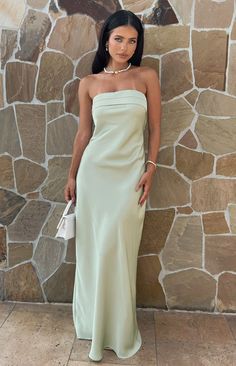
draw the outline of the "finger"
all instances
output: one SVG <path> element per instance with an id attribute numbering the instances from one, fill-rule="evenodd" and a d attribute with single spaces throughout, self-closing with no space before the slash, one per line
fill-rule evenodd
<path id="1" fill-rule="evenodd" d="M 66 188 L 64 192 L 64 196 L 67 203 L 69 200 L 69 195 L 68 188 Z"/>
<path id="2" fill-rule="evenodd" d="M 76 198 L 74 191 L 72 195 L 71 194 L 72 203 L 75 204 Z"/>
<path id="3" fill-rule="evenodd" d="M 148 186 L 147 185 L 144 187 L 144 191 L 141 197 L 140 196 L 139 204 L 143 205 L 142 204 L 144 203 L 148 196 L 150 190 Z"/>
<path id="4" fill-rule="evenodd" d="M 144 179 L 141 178 L 137 185 L 136 186 L 136 191 L 138 191 L 141 187 L 142 189 L 142 187 L 144 184 Z"/>

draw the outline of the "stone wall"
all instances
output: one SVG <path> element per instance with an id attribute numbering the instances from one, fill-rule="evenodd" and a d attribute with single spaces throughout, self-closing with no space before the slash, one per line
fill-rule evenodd
<path id="1" fill-rule="evenodd" d="M 145 45 L 143 63 L 157 69 L 160 78 L 162 93 L 162 112 L 161 147 L 158 160 L 158 167 L 148 204 L 138 262 L 137 285 L 137 306 L 212 311 L 236 311 L 236 75 L 236 13 L 234 0 L 217 1 L 209 0 L 144 0 L 140 1 L 130 0 L 91 1 L 93 5 L 86 1 L 58 0 L 0 0 L 1 49 L 0 92 L 0 299 L 39 302 L 71 302 L 72 298 L 75 266 L 75 248 L 73 239 L 67 242 L 55 239 L 56 225 L 65 206 L 63 192 L 71 157 L 73 141 L 79 120 L 79 111 L 76 95 L 80 79 L 89 73 L 101 24 L 109 14 L 121 8 L 129 9 L 139 15 L 145 25 Z"/>

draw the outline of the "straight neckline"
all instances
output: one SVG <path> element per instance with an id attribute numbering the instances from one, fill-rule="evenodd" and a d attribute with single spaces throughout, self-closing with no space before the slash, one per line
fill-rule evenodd
<path id="1" fill-rule="evenodd" d="M 138 90 L 134 89 L 120 89 L 122 90 L 112 91 L 104 92 L 96 94 L 93 98 L 92 101 L 96 100 L 94 99 L 100 96 L 102 96 L 108 94 L 113 94 L 123 92 L 135 92 L 142 95 L 146 100 L 146 95 L 142 92 Z"/>

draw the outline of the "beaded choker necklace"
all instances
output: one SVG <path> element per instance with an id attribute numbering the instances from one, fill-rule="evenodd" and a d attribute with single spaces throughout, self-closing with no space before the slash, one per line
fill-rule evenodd
<path id="1" fill-rule="evenodd" d="M 114 70 L 107 70 L 104 66 L 104 72 L 106 73 L 117 74 L 121 72 L 126 71 L 131 67 L 131 63 L 129 63 L 127 67 L 124 69 L 117 70 L 113 71 Z"/>

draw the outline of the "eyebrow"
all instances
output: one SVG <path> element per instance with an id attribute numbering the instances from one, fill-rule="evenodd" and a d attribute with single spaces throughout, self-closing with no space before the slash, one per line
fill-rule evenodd
<path id="1" fill-rule="evenodd" d="M 115 36 L 119 36 L 118 37 L 124 38 L 124 37 L 118 34 L 113 35 Z M 128 38 L 131 39 L 137 39 L 137 37 L 130 37 L 132 38 Z"/>

